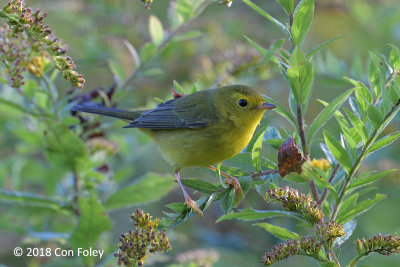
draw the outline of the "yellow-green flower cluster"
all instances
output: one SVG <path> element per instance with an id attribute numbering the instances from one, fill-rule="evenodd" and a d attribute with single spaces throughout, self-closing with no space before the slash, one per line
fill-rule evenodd
<path id="1" fill-rule="evenodd" d="M 318 254 L 323 244 L 312 237 L 303 237 L 300 241 L 294 240 L 289 240 L 285 243 L 279 244 L 273 247 L 271 252 L 266 252 L 262 259 L 262 263 L 267 266 L 268 266 L 294 255 L 305 255 L 313 257 L 318 258 Z"/>
<path id="2" fill-rule="evenodd" d="M 313 159 L 311 163 L 312 167 L 320 169 L 324 171 L 325 171 L 331 168 L 331 164 L 330 163 L 327 159 L 323 158 L 319 159 Z"/>
<path id="3" fill-rule="evenodd" d="M 337 223 L 333 221 L 328 221 L 330 222 L 323 222 L 319 223 L 314 226 L 315 231 L 319 239 L 330 247 L 332 246 L 335 239 L 344 235 L 345 235 L 344 229 L 343 226 L 342 226 Z"/>
<path id="4" fill-rule="evenodd" d="M 364 256 L 368 255 L 369 253 L 376 252 L 385 255 L 396 254 L 396 255 L 400 253 L 400 236 L 396 236 L 390 235 L 383 236 L 379 234 L 367 240 L 364 238 L 355 240 L 356 245 L 359 255 Z"/>
<path id="5" fill-rule="evenodd" d="M 171 246 L 167 237 L 163 231 L 157 229 L 160 220 L 157 219 L 153 220 L 149 214 L 137 209 L 136 212 L 131 215 L 131 219 L 134 223 L 136 230 L 120 235 L 119 251 L 113 255 L 118 259 L 118 265 L 133 266 L 142 266 L 148 256 L 156 252 L 162 252 L 166 250 L 170 250 Z"/>
<path id="6" fill-rule="evenodd" d="M 313 200 L 309 194 L 305 195 L 300 193 L 296 190 L 288 187 L 284 188 L 279 188 L 267 189 L 265 196 L 265 198 L 277 201 L 282 203 L 283 208 L 289 211 L 293 211 L 299 213 L 305 217 L 306 219 L 310 219 L 313 224 L 317 223 L 322 221 L 324 217 L 320 207 L 317 202 Z"/>
<path id="7" fill-rule="evenodd" d="M 71 81 L 75 87 L 83 88 L 85 81 L 82 74 L 80 74 L 74 70 L 76 66 L 70 57 L 66 56 L 66 49 L 61 44 L 59 39 L 53 35 L 52 31 L 48 25 L 44 25 L 43 21 L 47 14 L 38 9 L 34 13 L 31 8 L 25 8 L 23 0 L 11 0 L 0 12 L 0 17 L 2 17 L 10 27 L 14 36 L 18 34 L 22 34 L 25 32 L 31 42 L 35 43 L 36 42 L 46 50 L 53 59 L 57 68 L 63 73 L 64 78 Z"/>

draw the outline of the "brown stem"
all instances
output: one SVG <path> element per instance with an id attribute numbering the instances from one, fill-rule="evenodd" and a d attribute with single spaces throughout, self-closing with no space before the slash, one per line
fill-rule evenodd
<path id="1" fill-rule="evenodd" d="M 297 104 L 297 119 L 299 131 L 300 138 L 303 151 L 305 157 L 308 161 L 310 158 L 306 140 L 304 126 L 302 114 L 302 110 L 300 104 Z M 317 189 L 314 181 L 312 179 L 309 184 L 313 197 L 315 201 L 319 202 L 319 198 Z"/>
<path id="2" fill-rule="evenodd" d="M 341 165 L 337 164 L 332 171 L 331 175 L 328 181 L 330 183 L 332 182 L 338 171 L 340 167 L 340 166 Z M 326 198 L 327 196 L 328 189 L 326 188 L 325 188 L 318 203 L 319 204 L 321 205 Z"/>

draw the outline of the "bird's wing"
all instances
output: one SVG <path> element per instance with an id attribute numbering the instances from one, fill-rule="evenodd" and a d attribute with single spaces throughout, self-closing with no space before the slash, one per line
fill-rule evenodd
<path id="1" fill-rule="evenodd" d="M 138 128 L 161 129 L 197 128 L 206 126 L 218 120 L 213 102 L 210 96 L 210 92 L 200 91 L 200 92 L 167 101 L 158 105 L 156 108 L 142 113 L 140 117 L 134 120 L 123 128 Z"/>

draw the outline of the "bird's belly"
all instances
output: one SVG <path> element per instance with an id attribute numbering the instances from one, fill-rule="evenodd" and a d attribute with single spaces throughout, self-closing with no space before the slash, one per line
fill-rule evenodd
<path id="1" fill-rule="evenodd" d="M 190 129 L 162 130 L 151 130 L 151 133 L 146 132 L 153 138 L 160 148 L 166 159 L 170 161 L 177 167 L 197 166 L 202 167 L 222 162 L 224 160 L 232 157 L 241 151 L 247 145 L 251 138 L 254 130 L 234 128 L 235 129 L 227 129 L 213 126 L 209 127 Z"/>

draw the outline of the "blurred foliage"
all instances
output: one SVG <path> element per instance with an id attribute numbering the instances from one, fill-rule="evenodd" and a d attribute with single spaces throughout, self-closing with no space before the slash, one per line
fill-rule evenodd
<path id="1" fill-rule="evenodd" d="M 113 255 L 118 248 L 118 236 L 132 228 L 128 219 L 134 207 L 140 207 L 161 218 L 159 226 L 167 229 L 172 251 L 150 256 L 145 263 L 150 266 L 259 266 L 261 257 L 267 249 L 267 256 L 302 254 L 313 258 L 293 256 L 275 265 L 317 266 L 315 259 L 323 261 L 332 260 L 334 254 L 343 262 L 354 262 L 372 252 L 398 252 L 398 238 L 388 235 L 398 232 L 398 172 L 399 144 L 395 141 L 399 136 L 398 104 L 400 83 L 397 76 L 400 65 L 398 45 L 400 41 L 400 3 L 395 0 L 366 1 L 362 0 L 309 1 L 220 1 L 173 0 L 169 1 L 53 0 L 28 1 L 29 6 L 49 12 L 43 22 L 68 44 L 68 52 L 86 78 L 85 88 L 81 91 L 59 77 L 53 54 L 24 35 L 13 36 L 5 23 L 1 24 L 0 56 L 4 63 L 0 69 L 0 263 L 10 266 L 115 266 L 117 262 Z M 200 220 L 182 202 L 181 195 L 171 177 L 171 167 L 164 161 L 148 138 L 138 131 L 120 128 L 125 124 L 96 116 L 84 116 L 69 112 L 73 104 L 84 102 L 129 108 L 152 107 L 172 96 L 171 87 L 183 94 L 224 84 L 246 84 L 257 88 L 280 107 L 266 115 L 246 151 L 220 165 L 220 169 L 239 178 L 246 196 L 237 207 L 232 188 L 223 187 L 213 171 L 196 168 L 184 171 L 182 182 L 197 192 L 199 206 L 206 211 Z M 88 257 L 14 257 L 11 252 L 15 246 L 28 247 L 94 248 L 106 250 L 104 258 Z M 301 174 L 291 173 L 283 179 L 276 172 L 278 149 L 291 135 L 307 160 Z M 264 200 L 266 190 L 287 185 L 307 194 L 315 187 L 314 200 L 304 195 L 279 209 Z M 307 217 L 309 204 L 319 200 L 324 217 L 343 225 L 345 236 L 336 224 L 318 224 Z M 375 255 L 367 258 L 368 265 L 398 266 L 399 258 Z M 256 227 L 251 227 L 248 221 L 267 220 Z M 272 248 L 278 239 L 294 239 Z M 336 233 L 326 235 L 321 229 L 337 229 Z M 320 240 L 329 245 L 319 252 Z M 298 125 L 300 113 L 303 125 Z"/>

